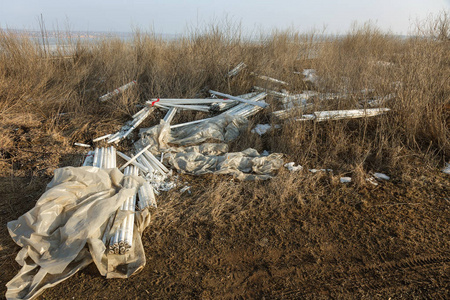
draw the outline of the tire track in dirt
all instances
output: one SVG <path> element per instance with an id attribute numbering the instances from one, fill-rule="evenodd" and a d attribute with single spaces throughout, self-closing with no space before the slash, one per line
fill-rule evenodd
<path id="1" fill-rule="evenodd" d="M 371 290 L 378 290 L 404 285 L 406 284 L 398 280 L 388 280 L 391 279 L 397 279 L 398 272 L 403 272 L 407 269 L 412 269 L 407 271 L 415 274 L 421 271 L 429 271 L 432 269 L 441 268 L 443 264 L 450 263 L 450 255 L 432 255 L 424 257 L 405 259 L 398 261 L 374 264 L 368 267 L 358 268 L 352 271 L 344 272 L 336 272 L 323 278 L 316 278 L 317 282 L 326 287 L 322 289 L 315 284 L 309 292 L 307 288 L 299 289 L 288 289 L 272 294 L 271 299 L 289 299 L 308 298 L 308 296 L 326 295 L 335 288 L 340 287 L 351 293 L 357 292 L 360 288 L 362 283 L 364 283 L 365 288 Z M 355 282 L 349 286 L 345 281 Z"/>

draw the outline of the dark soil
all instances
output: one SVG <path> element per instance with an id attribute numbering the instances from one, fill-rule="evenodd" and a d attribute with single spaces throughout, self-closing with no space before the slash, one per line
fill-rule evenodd
<path id="1" fill-rule="evenodd" d="M 378 187 L 335 184 L 335 180 L 328 175 L 290 174 L 284 171 L 271 181 L 265 182 L 238 183 L 222 176 L 185 177 L 193 186 L 191 195 L 174 190 L 158 197 L 159 205 L 151 225 L 144 231 L 142 239 L 146 250 L 147 264 L 142 272 L 126 280 L 108 280 L 100 276 L 94 264 L 53 288 L 46 290 L 40 299 L 139 299 L 196 298 L 207 299 L 227 298 L 288 299 L 368 298 L 383 299 L 448 299 L 450 295 L 450 192 L 447 174 L 422 168 L 413 175 L 381 183 Z M 5 224 L 31 209 L 52 177 L 43 174 L 30 177 L 0 177 L 0 216 L 1 220 L 0 237 L 1 295 L 6 291 L 4 284 L 18 272 L 19 266 L 14 259 L 19 249 L 9 237 Z"/>

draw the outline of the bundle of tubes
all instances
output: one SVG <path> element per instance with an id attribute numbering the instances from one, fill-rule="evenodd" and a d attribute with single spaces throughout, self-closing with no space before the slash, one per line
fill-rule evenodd
<path id="1" fill-rule="evenodd" d="M 245 117 L 251 116 L 269 105 L 263 101 L 257 102 L 267 96 L 267 93 L 251 93 L 238 96 L 234 96 L 210 90 L 209 92 L 214 95 L 223 97 L 226 99 L 162 99 L 158 98 L 147 101 L 147 105 L 133 116 L 133 120 L 122 127 L 119 131 L 114 134 L 110 134 L 99 137 L 93 140 L 95 143 L 104 139 L 108 139 L 107 143 L 118 142 L 125 138 L 145 120 L 152 111 L 154 107 L 164 108 L 169 111 L 163 119 L 170 124 L 178 110 L 194 110 L 206 112 L 215 111 L 220 111 L 232 115 L 241 115 Z M 203 122 L 211 118 L 204 119 L 170 126 L 175 128 L 198 123 Z M 132 163 L 143 171 L 148 173 L 149 171 L 145 166 Z M 126 159 L 124 155 L 122 157 Z"/>
<path id="2" fill-rule="evenodd" d="M 84 166 L 92 166 L 105 169 L 114 168 L 116 167 L 116 150 L 112 145 L 111 147 L 103 148 L 96 148 L 93 152 L 93 159 L 90 155 L 92 152 L 89 152 L 83 165 Z"/>
<path id="3" fill-rule="evenodd" d="M 234 116 L 241 115 L 239 116 L 247 117 L 255 114 L 259 111 L 263 109 L 261 106 L 256 106 L 251 104 L 241 103 L 240 104 L 224 112 L 223 114 L 226 114 Z M 264 92 L 258 94 L 254 97 L 249 100 L 249 101 L 256 102 L 262 100 L 268 95 Z"/>
<path id="4" fill-rule="evenodd" d="M 109 254 L 120 254 L 122 255 L 129 251 L 133 244 L 134 218 L 135 220 L 136 193 L 134 195 L 127 198 L 123 203 L 118 212 L 119 215 L 120 211 L 126 213 L 126 217 L 120 222 L 120 220 L 115 220 L 115 226 L 117 229 L 115 233 L 111 235 L 109 246 Z M 131 176 L 138 176 L 139 169 L 133 166 L 129 166 L 125 168 L 124 175 L 124 188 L 136 188 L 138 183 Z M 121 224 L 117 224 L 118 221 Z"/>
<path id="5" fill-rule="evenodd" d="M 127 124 L 122 127 L 118 132 L 112 135 L 106 136 L 103 137 L 108 138 L 109 138 L 107 142 L 110 143 L 114 142 L 118 142 L 123 139 L 125 138 L 135 129 L 147 118 L 152 111 L 153 109 L 146 106 L 141 110 L 134 115 L 133 114 L 133 119 L 130 124 Z M 93 141 L 97 141 L 100 139 L 96 139 Z"/>
<path id="6" fill-rule="evenodd" d="M 213 110 L 215 111 L 219 111 L 221 112 L 229 109 L 237 105 L 240 102 L 233 100 L 229 100 L 229 102 L 223 103 L 219 103 L 213 104 Z M 253 93 L 242 94 L 244 95 L 239 95 L 240 98 L 249 100 L 250 99 L 258 94 L 257 92 L 251 92 Z"/>
<path id="7" fill-rule="evenodd" d="M 253 105 L 253 103 L 257 103 L 261 100 L 265 98 L 267 95 L 264 91 L 251 98 L 247 100 L 250 104 L 245 103 L 241 103 L 225 111 L 220 115 L 226 114 L 234 116 L 239 115 L 244 117 L 248 117 L 253 115 L 262 109 L 262 107 Z M 207 118 L 199 120 L 192 121 L 184 123 L 169 126 L 172 129 L 187 126 L 204 122 L 213 119 L 214 117 L 210 118 Z M 253 94 L 245 94 L 248 95 L 255 95 Z"/>
<path id="8" fill-rule="evenodd" d="M 140 188 L 138 191 L 139 200 L 138 202 L 138 206 L 140 210 L 144 210 L 146 208 L 157 208 L 156 200 L 153 187 L 146 181 Z"/>
<path id="9" fill-rule="evenodd" d="M 172 108 L 176 108 L 186 110 L 194 110 L 199 111 L 208 112 L 212 110 L 212 106 L 221 103 L 226 104 L 233 101 L 226 99 L 167 99 L 163 99 L 157 98 L 159 99 L 151 99 L 151 101 L 147 101 L 148 106 L 149 105 L 168 109 Z"/>
<path id="10" fill-rule="evenodd" d="M 260 106 L 258 107 L 264 108 L 268 106 L 268 105 L 269 104 L 255 101 L 251 100 L 253 99 L 248 100 L 237 96 L 234 96 L 227 94 L 211 90 L 209 90 L 210 93 L 215 95 L 217 96 L 226 97 L 224 98 L 235 100 L 242 103 L 251 104 L 255 106 Z"/>
<path id="11" fill-rule="evenodd" d="M 169 173 L 169 169 L 168 169 L 147 149 L 152 145 L 148 145 L 142 149 L 134 156 L 130 157 L 121 152 L 117 152 L 118 155 L 127 161 L 124 165 L 120 167 L 121 170 L 125 168 L 131 164 L 138 168 L 145 174 L 149 174 L 152 178 L 155 174 L 159 174 L 165 177 Z"/>
<path id="12" fill-rule="evenodd" d="M 170 124 L 172 121 L 177 111 L 177 108 L 173 107 L 171 107 L 168 111 L 163 119 L 166 123 Z"/>

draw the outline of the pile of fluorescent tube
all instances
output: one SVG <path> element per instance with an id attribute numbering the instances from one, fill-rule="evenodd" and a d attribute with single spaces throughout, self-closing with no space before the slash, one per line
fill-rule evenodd
<path id="1" fill-rule="evenodd" d="M 246 102 L 241 103 L 230 108 L 219 115 L 229 114 L 227 115 L 235 116 L 240 115 L 238 116 L 248 117 L 253 115 L 263 109 L 262 105 L 263 106 L 267 105 L 264 101 L 258 102 L 263 99 L 268 95 L 264 93 L 251 93 L 235 97 L 241 100 L 246 100 Z M 187 126 L 204 122 L 213 119 L 211 118 L 202 119 L 173 125 L 170 126 L 171 129 Z M 258 106 L 254 105 L 254 103 L 258 103 Z"/>
<path id="2" fill-rule="evenodd" d="M 92 166 L 104 169 L 115 168 L 116 166 L 116 150 L 115 148 L 111 146 L 112 147 L 99 148 L 95 148 L 95 150 L 89 152 L 83 164 L 83 166 Z"/>
<path id="3" fill-rule="evenodd" d="M 199 111 L 208 112 L 212 111 L 216 104 L 220 104 L 225 105 L 230 103 L 235 103 L 235 101 L 227 99 L 220 99 L 214 98 L 216 99 L 170 99 L 159 98 L 155 99 L 151 99 L 151 101 L 147 101 L 147 104 L 153 106 L 166 109 L 175 108 L 182 110 L 192 110 Z"/>
<path id="4" fill-rule="evenodd" d="M 115 216 L 111 218 L 111 223 L 105 231 L 104 240 L 105 243 L 110 227 L 117 228 L 109 239 L 108 253 L 122 255 L 130 251 L 133 244 L 133 236 L 136 206 L 141 210 L 147 209 L 153 209 L 157 207 L 154 188 L 150 183 L 146 181 L 138 188 L 139 184 L 135 179 L 138 175 L 141 168 L 142 174 L 149 173 L 152 178 L 156 177 L 160 180 L 166 177 L 170 171 L 148 151 L 146 147 L 144 148 L 131 158 L 111 147 L 97 148 L 87 154 L 83 166 L 92 166 L 103 169 L 116 168 L 116 154 L 128 161 L 120 169 L 124 171 L 123 187 L 129 189 L 136 189 L 134 195 L 127 198 L 118 210 Z M 120 214 L 123 218 L 117 218 Z M 132 165 L 137 164 L 138 166 Z"/>
<path id="5" fill-rule="evenodd" d="M 125 138 L 135 129 L 149 116 L 153 109 L 146 106 L 141 110 L 133 116 L 133 120 L 129 123 L 124 125 L 118 132 L 112 135 L 106 136 L 103 137 L 108 138 L 109 138 L 107 142 L 109 143 L 116 142 L 116 143 Z M 100 139 L 96 139 L 97 141 Z"/>
<path id="6" fill-rule="evenodd" d="M 126 214 L 125 218 L 120 222 L 120 219 L 115 221 L 114 227 L 118 228 L 117 229 L 110 239 L 109 246 L 109 254 L 118 254 L 122 255 L 129 251 L 133 244 L 133 237 L 136 201 L 136 193 L 126 199 L 116 214 L 119 215 L 120 211 Z M 137 188 L 137 183 L 133 176 L 138 177 L 139 169 L 133 166 L 127 166 L 124 171 L 124 175 L 125 175 L 123 184 L 124 188 Z M 118 221 L 121 224 L 117 224 Z"/>

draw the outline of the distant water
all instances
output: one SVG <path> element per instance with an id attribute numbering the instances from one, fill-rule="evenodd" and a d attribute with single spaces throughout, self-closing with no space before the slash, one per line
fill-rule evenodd
<path id="1" fill-rule="evenodd" d="M 28 37 L 41 45 L 45 43 L 46 45 L 69 44 L 74 43 L 78 41 L 83 42 L 96 42 L 111 39 L 119 39 L 123 41 L 131 41 L 136 35 L 136 33 L 130 32 L 102 32 L 94 31 L 90 32 L 76 31 L 64 32 L 66 31 L 46 31 L 43 36 L 42 31 L 15 30 L 14 29 L 0 29 L 1 30 L 7 30 L 8 32 L 12 32 L 24 37 Z M 164 40 L 172 40 L 182 36 L 175 34 L 163 34 L 142 32 L 142 35 L 148 35 L 163 39 Z"/>
<path id="2" fill-rule="evenodd" d="M 74 51 L 73 47 L 79 42 L 86 43 L 95 43 L 110 39 L 118 39 L 126 42 L 131 41 L 136 37 L 136 33 L 130 32 L 102 32 L 92 31 L 88 32 L 82 31 L 72 31 L 68 32 L 62 31 L 46 31 L 43 37 L 42 31 L 13 30 L 15 29 L 0 29 L 15 33 L 21 36 L 27 37 L 43 47 L 47 47 L 49 52 L 54 53 L 59 50 L 68 55 Z M 179 34 L 165 34 L 141 32 L 142 35 L 147 35 L 167 41 L 176 40 L 184 35 Z M 321 34 L 316 34 L 314 37 L 313 43 L 317 45 L 327 40 L 343 38 L 345 35 L 340 36 Z M 257 43 L 264 42 L 265 38 L 272 36 L 269 32 L 267 36 L 247 37 L 246 40 Z M 404 36 L 396 35 L 395 37 L 402 39 L 410 38 L 410 36 Z M 311 53 L 307 56 L 315 57 L 316 53 Z M 309 51 L 317 52 L 317 50 L 311 49 Z"/>

